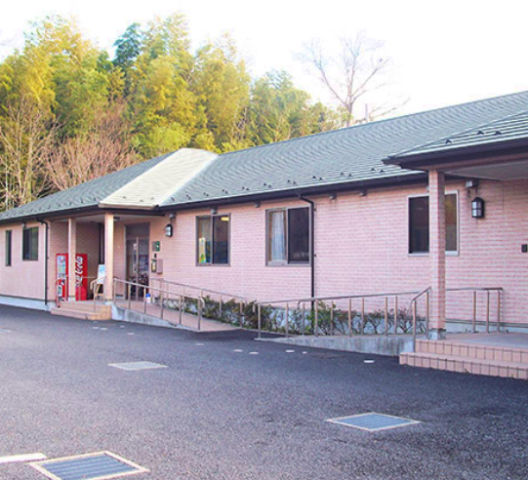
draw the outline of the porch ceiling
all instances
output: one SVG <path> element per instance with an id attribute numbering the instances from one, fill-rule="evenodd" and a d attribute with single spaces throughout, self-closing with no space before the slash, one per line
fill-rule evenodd
<path id="1" fill-rule="evenodd" d="M 457 168 L 452 168 L 445 170 L 445 173 L 450 175 L 469 178 L 473 178 L 503 181 L 522 179 L 528 179 L 528 159 L 522 160 L 503 163 L 484 165 L 469 166 Z"/>
<path id="2" fill-rule="evenodd" d="M 125 224 L 130 223 L 148 222 L 153 218 L 159 218 L 159 216 L 146 215 L 130 214 L 115 214 L 115 220 Z M 104 223 L 104 213 L 96 214 L 83 216 L 79 216 L 75 217 L 78 223 Z M 56 221 L 60 222 L 67 222 L 68 218 L 64 218 Z"/>

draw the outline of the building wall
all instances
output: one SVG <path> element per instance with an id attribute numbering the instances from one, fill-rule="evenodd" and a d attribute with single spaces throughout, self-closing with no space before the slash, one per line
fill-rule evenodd
<path id="1" fill-rule="evenodd" d="M 44 295 L 45 281 L 44 277 L 45 273 L 44 267 L 45 247 L 45 226 L 36 222 L 28 222 L 26 227 L 39 227 L 38 260 L 34 261 L 26 260 L 22 260 L 22 234 L 23 228 L 21 223 L 17 224 L 2 226 L 0 228 L 0 296 L 4 296 L 31 299 L 43 299 Z M 5 256 L 6 252 L 5 247 L 5 230 L 12 230 L 12 252 L 11 256 L 12 260 L 11 266 L 6 266 Z"/>
<path id="2" fill-rule="evenodd" d="M 429 255 L 409 255 L 408 250 L 408 196 L 427 194 L 425 185 L 371 190 L 364 197 L 356 193 L 340 194 L 333 200 L 326 196 L 315 197 L 315 249 L 316 295 L 365 294 L 385 292 L 417 291 L 429 286 Z M 482 182 L 477 190 L 467 191 L 462 181 L 448 182 L 447 191 L 458 193 L 459 252 L 447 256 L 447 288 L 470 287 L 504 287 L 503 321 L 528 323 L 528 254 L 521 252 L 521 245 L 528 242 L 528 181 Z M 162 246 L 157 257 L 163 261 L 163 274 L 151 274 L 151 279 L 160 278 L 262 300 L 305 297 L 310 296 L 310 267 L 306 265 L 266 266 L 266 210 L 279 207 L 308 205 L 300 200 L 264 202 L 257 208 L 253 203 L 219 208 L 218 214 L 230 214 L 230 265 L 196 265 L 196 216 L 210 214 L 209 209 L 178 211 L 174 220 L 174 237 L 166 238 L 163 229 L 169 221 L 168 216 L 151 218 L 150 242 L 160 240 Z M 0 295 L 43 299 L 44 295 L 44 226 L 39 225 L 39 261 L 22 261 L 22 225 L 0 226 Z M 89 253 L 89 275 L 95 275 L 98 261 L 98 224 L 78 223 L 78 252 Z M 67 223 L 52 222 L 50 228 L 49 298 L 54 299 L 55 271 L 55 254 L 67 250 Z M 448 292 L 448 317 L 470 319 L 472 315 L 472 294 Z M 125 279 L 125 217 L 115 225 L 115 276 Z M 484 219 L 471 218 L 470 203 L 476 194 L 486 201 L 486 215 Z M 5 232 L 8 228 L 13 230 L 12 267 L 5 267 Z M 478 320 L 484 320 L 486 293 L 478 293 Z M 490 296 L 490 319 L 495 320 L 497 308 L 495 293 Z M 411 295 L 400 298 L 400 307 L 408 305 Z M 371 300 L 367 308 L 382 307 L 382 303 Z M 388 299 L 392 308 L 393 296 Z"/>
<path id="3" fill-rule="evenodd" d="M 316 295 L 363 294 L 423 290 L 429 283 L 429 255 L 409 255 L 408 250 L 408 196 L 428 194 L 424 185 L 371 191 L 365 197 L 355 193 L 341 194 L 333 201 L 327 196 L 316 197 L 315 232 L 315 247 Z M 481 182 L 478 192 L 466 190 L 463 182 L 448 182 L 447 191 L 458 194 L 459 247 L 457 254 L 447 254 L 447 288 L 472 287 L 503 287 L 505 291 L 502 308 L 503 320 L 510 322 L 527 322 L 528 316 L 527 293 L 528 254 L 521 253 L 521 243 L 528 243 L 528 182 Z M 162 230 L 168 221 L 168 217 L 153 220 L 151 226 L 151 240 L 161 240 L 161 250 L 157 256 L 163 260 L 163 274 L 152 276 L 246 296 L 260 300 L 305 297 L 310 295 L 310 270 L 309 266 L 267 266 L 265 255 L 265 210 L 285 206 L 306 206 L 302 201 L 263 202 L 258 209 L 252 204 L 218 208 L 218 214 L 231 214 L 230 265 L 196 266 L 196 215 L 209 215 L 209 210 L 180 211 L 176 214 L 173 238 L 166 238 Z M 470 319 L 472 315 L 472 292 L 448 292 L 448 317 Z M 470 201 L 478 194 L 487 202 L 485 219 L 472 219 Z M 478 320 L 484 320 L 486 292 L 478 293 Z M 494 320 L 497 312 L 496 293 L 490 294 L 490 319 Z M 400 305 L 408 306 L 411 295 L 400 298 Z M 380 302 L 371 301 L 371 308 L 381 307 Z"/>

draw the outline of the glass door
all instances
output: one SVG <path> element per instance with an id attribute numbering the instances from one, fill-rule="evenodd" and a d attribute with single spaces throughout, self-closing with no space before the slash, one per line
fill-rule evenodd
<path id="1" fill-rule="evenodd" d="M 130 225 L 126 227 L 126 248 L 127 270 L 127 280 L 136 284 L 143 286 L 148 286 L 149 280 L 149 224 L 137 224 L 135 225 Z M 131 291 L 133 296 L 137 298 L 143 297 L 145 293 L 145 287 L 134 286 Z"/>

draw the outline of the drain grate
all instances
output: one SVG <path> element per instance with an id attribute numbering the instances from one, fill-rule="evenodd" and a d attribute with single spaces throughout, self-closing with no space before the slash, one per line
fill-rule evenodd
<path id="1" fill-rule="evenodd" d="M 89 454 L 55 459 L 32 463 L 31 466 L 50 479 L 55 480 L 103 480 L 121 477 L 134 474 L 148 472 L 148 470 L 118 456 L 109 452 L 98 452 Z"/>
<path id="2" fill-rule="evenodd" d="M 419 423 L 421 422 L 415 420 L 384 414 L 369 412 L 350 416 L 328 419 L 328 422 L 339 424 L 372 432 L 406 426 Z"/>
<path id="3" fill-rule="evenodd" d="M 131 371 L 135 371 L 153 369 L 167 368 L 167 366 L 159 363 L 144 361 L 138 361 L 136 362 L 132 362 L 114 363 L 108 364 L 109 366 L 123 370 Z"/>

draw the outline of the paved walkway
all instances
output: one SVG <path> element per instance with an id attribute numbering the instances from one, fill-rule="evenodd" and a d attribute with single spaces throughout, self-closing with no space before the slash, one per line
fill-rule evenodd
<path id="1" fill-rule="evenodd" d="M 449 342 L 472 343 L 488 346 L 506 347 L 515 348 L 528 348 L 528 334 L 518 333 L 492 333 L 488 334 L 484 333 L 471 333 L 449 334 L 448 332 L 447 339 Z"/>
<path id="2" fill-rule="evenodd" d="M 162 321 L 163 320 L 177 327 L 203 332 L 214 332 L 235 330 L 239 327 L 229 324 L 209 319 L 202 318 L 200 323 L 197 315 L 186 313 L 182 313 L 181 318 L 179 312 L 176 310 L 164 308 Z M 128 308 L 130 305 L 130 310 L 142 314 L 161 319 L 161 310 L 159 306 L 155 304 L 144 303 L 143 301 L 133 301 L 117 300 L 116 305 L 123 308 Z"/>

